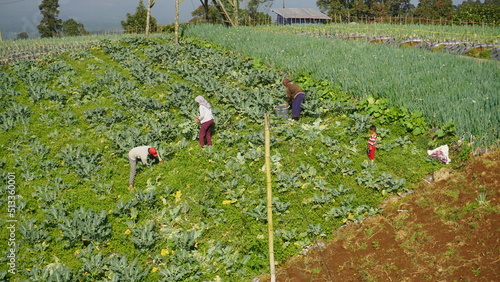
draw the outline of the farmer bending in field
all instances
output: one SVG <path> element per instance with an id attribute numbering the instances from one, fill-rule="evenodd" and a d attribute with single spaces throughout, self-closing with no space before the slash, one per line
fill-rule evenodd
<path id="1" fill-rule="evenodd" d="M 134 186 L 134 181 L 136 173 L 136 168 L 137 160 L 141 160 L 143 164 L 148 165 L 148 157 L 151 156 L 151 157 L 156 159 L 160 162 L 163 163 L 163 161 L 158 154 L 156 148 L 148 146 L 140 146 L 134 148 L 130 150 L 128 155 L 129 159 L 130 167 L 129 188 L 133 188 Z"/>
<path id="2" fill-rule="evenodd" d="M 205 138 L 206 140 L 206 146 L 212 146 L 211 137 L 211 132 L 214 125 L 214 119 L 210 103 L 202 96 L 198 96 L 194 99 L 199 105 L 199 116 L 196 117 L 196 122 L 201 124 L 199 136 L 199 143 L 201 147 L 205 147 Z"/>
<path id="3" fill-rule="evenodd" d="M 292 111 L 292 118 L 296 121 L 298 121 L 300 116 L 301 110 L 301 106 L 305 99 L 305 93 L 300 87 L 289 80 L 285 78 L 282 82 L 282 84 L 286 87 L 287 99 L 287 105 L 291 105 Z"/>

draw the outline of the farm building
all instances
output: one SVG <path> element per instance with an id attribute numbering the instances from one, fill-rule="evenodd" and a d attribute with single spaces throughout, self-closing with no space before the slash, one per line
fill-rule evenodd
<path id="1" fill-rule="evenodd" d="M 283 8 L 279 9 L 272 9 L 271 11 L 277 13 L 277 24 L 300 24 L 321 23 L 326 23 L 326 21 L 331 19 L 330 17 L 324 14 L 317 10 L 310 8 Z"/>

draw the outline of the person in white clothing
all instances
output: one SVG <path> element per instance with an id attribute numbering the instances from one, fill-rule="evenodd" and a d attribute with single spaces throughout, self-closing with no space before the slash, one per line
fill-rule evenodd
<path id="1" fill-rule="evenodd" d="M 157 152 L 156 148 L 148 146 L 139 146 L 130 150 L 128 155 L 130 166 L 129 188 L 134 188 L 134 182 L 136 171 L 137 160 L 140 160 L 143 164 L 148 165 L 148 157 L 150 156 L 156 159 L 163 164 L 163 161 Z"/>
<path id="2" fill-rule="evenodd" d="M 196 96 L 195 100 L 199 105 L 199 111 L 200 115 L 196 117 L 196 122 L 201 124 L 199 136 L 199 143 L 201 147 L 205 147 L 205 138 L 206 140 L 206 146 L 212 146 L 211 137 L 211 132 L 214 125 L 214 117 L 212 111 L 211 106 L 206 99 L 201 96 Z"/>

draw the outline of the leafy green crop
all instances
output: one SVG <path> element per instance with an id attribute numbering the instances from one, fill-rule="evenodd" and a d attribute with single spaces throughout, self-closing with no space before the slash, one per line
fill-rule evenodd
<path id="1" fill-rule="evenodd" d="M 88 210 L 83 207 L 72 212 L 71 217 L 62 217 L 59 227 L 63 234 L 63 238 L 67 240 L 69 245 L 77 245 L 81 243 L 84 245 L 90 244 L 98 245 L 106 242 L 111 232 L 111 227 L 107 222 L 107 214 L 104 210 L 97 214 L 90 210 Z"/>
<path id="2" fill-rule="evenodd" d="M 414 113 L 395 108 L 396 114 L 385 112 L 375 118 L 375 111 L 356 106 L 372 104 L 351 99 L 332 83 L 305 75 L 299 80 L 308 94 L 300 123 L 274 117 L 274 107 L 284 103 L 283 72 L 262 64 L 264 58 L 250 58 L 225 50 L 214 49 L 198 41 L 185 39 L 177 46 L 166 36 L 152 36 L 149 40 L 136 36 L 123 38 L 117 42 L 102 41 L 81 52 L 70 52 L 36 61 L 21 61 L 0 69 L 1 101 L 6 105 L 0 113 L 2 123 L 0 160 L 1 176 L 0 205 L 7 207 L 7 172 L 15 172 L 17 184 L 18 241 L 22 244 L 17 253 L 19 277 L 26 280 L 133 281 L 248 280 L 268 270 L 267 212 L 264 174 L 262 170 L 264 160 L 263 113 L 271 114 L 271 158 L 276 261 L 279 265 L 320 238 L 328 239 L 336 228 L 349 221 L 359 221 L 378 212 L 377 206 L 386 195 L 410 190 L 423 175 L 439 168 L 443 164 L 427 162 L 424 145 L 428 143 L 425 135 L 413 135 L 400 125 Z M 201 149 L 196 141 L 198 127 L 193 118 L 199 113 L 194 98 L 198 95 L 204 95 L 212 105 L 216 124 L 213 133 L 214 146 Z M 165 163 L 150 160 L 149 166 L 138 163 L 135 189 L 128 190 L 129 165 L 127 155 L 129 149 L 141 145 L 156 146 Z M 378 151 L 375 165 L 367 166 L 365 152 L 368 126 L 373 123 L 384 126 L 378 130 L 385 148 Z M 0 218 L 5 223 L 7 209 L 3 207 Z M 0 231 L 2 238 L 10 235 L 5 229 Z M 14 276 L 6 273 L 6 281 Z"/>

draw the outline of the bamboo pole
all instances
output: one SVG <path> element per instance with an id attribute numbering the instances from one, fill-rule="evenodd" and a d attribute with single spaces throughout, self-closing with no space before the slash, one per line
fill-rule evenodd
<path id="1" fill-rule="evenodd" d="M 273 235 L 274 233 L 273 229 L 272 208 L 272 189 L 271 178 L 270 155 L 270 141 L 269 122 L 269 118 L 268 114 L 264 114 L 265 126 L 265 164 L 266 170 L 267 192 L 267 215 L 268 225 L 269 247 L 269 254 L 270 266 L 271 282 L 276 282 L 275 272 L 274 251 L 274 239 Z"/>
<path id="2" fill-rule="evenodd" d="M 150 23 L 151 4 L 151 0 L 148 0 L 147 7 L 147 11 L 146 26 L 145 37 L 147 38 L 149 37 Z"/>

